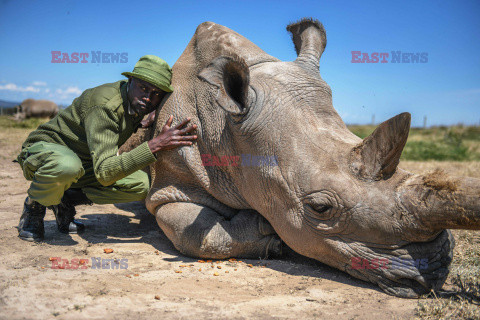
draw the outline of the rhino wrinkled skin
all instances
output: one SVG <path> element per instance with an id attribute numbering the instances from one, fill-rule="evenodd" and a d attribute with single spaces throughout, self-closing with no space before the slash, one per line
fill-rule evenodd
<path id="1" fill-rule="evenodd" d="M 454 244 L 451 228 L 480 229 L 479 209 L 480 181 L 472 178 L 452 178 L 438 171 L 428 175 L 414 175 L 397 167 L 410 128 L 410 114 L 403 113 L 381 124 L 370 136 L 363 140 L 351 133 L 332 106 L 332 90 L 320 76 L 319 62 L 326 45 L 326 35 L 323 25 L 314 19 L 304 19 L 288 26 L 298 57 L 295 61 L 281 61 L 267 54 L 247 39 L 226 27 L 210 22 L 199 25 L 188 46 L 173 67 L 173 92 L 164 99 L 157 111 L 155 127 L 150 133 L 142 132 L 132 138 L 143 141 L 159 133 L 171 113 L 176 123 L 189 116 L 197 126 L 198 141 L 193 145 L 159 153 L 157 162 L 151 166 L 152 188 L 146 200 L 147 209 L 155 215 L 159 226 L 180 252 L 191 257 L 218 259 L 233 257 L 257 257 L 273 256 L 281 253 L 282 241 L 298 253 L 344 271 L 353 276 L 376 284 L 387 293 L 402 297 L 416 297 L 433 289 L 440 289 L 448 275 Z M 212 157 L 244 155 L 274 156 L 278 165 L 217 165 L 203 166 L 202 155 Z M 384 265 L 386 261 L 415 261 L 407 266 Z"/>

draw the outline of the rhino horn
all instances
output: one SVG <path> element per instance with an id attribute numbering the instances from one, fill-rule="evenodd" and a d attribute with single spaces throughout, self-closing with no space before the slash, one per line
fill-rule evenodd
<path id="1" fill-rule="evenodd" d="M 326 33 L 322 23 L 311 18 L 305 18 L 295 23 L 289 24 L 287 27 L 287 31 L 291 33 L 292 39 L 294 43 L 296 52 L 298 57 L 295 61 L 307 68 L 317 70 L 319 69 L 319 60 L 326 47 Z"/>
<path id="2" fill-rule="evenodd" d="M 399 198 L 406 210 L 414 215 L 417 225 L 429 230 L 438 231 L 445 229 L 469 229 L 476 230 L 480 229 L 480 179 L 472 178 L 457 178 L 448 176 L 444 171 L 438 169 L 425 175 L 415 175 L 406 180 L 398 190 Z"/>
<path id="3" fill-rule="evenodd" d="M 230 52 L 229 55 L 222 55 L 217 57 L 210 62 L 208 66 L 201 70 L 198 77 L 213 86 L 217 88 L 216 100 L 223 109 L 234 114 L 245 114 L 248 110 L 249 73 L 249 69 L 244 59 Z"/>
<path id="4" fill-rule="evenodd" d="M 371 135 L 364 139 L 360 144 L 353 148 L 350 157 L 350 166 L 354 173 L 360 178 L 366 180 L 375 180 L 388 179 L 395 171 L 399 163 L 400 157 L 408 137 L 411 117 L 409 113 L 402 113 L 380 124 Z"/>

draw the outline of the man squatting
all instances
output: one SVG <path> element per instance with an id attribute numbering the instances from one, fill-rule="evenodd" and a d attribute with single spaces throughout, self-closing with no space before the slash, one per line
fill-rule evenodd
<path id="1" fill-rule="evenodd" d="M 59 232 L 65 233 L 76 233 L 84 230 L 84 225 L 73 219 L 76 213 L 75 206 L 85 204 L 109 204 L 142 200 L 146 197 L 150 186 L 148 175 L 140 169 L 156 161 L 156 153 L 178 147 L 191 145 L 198 136 L 189 134 L 196 129 L 196 125 L 187 126 L 190 117 L 172 128 L 173 116 L 169 118 L 159 135 L 128 152 L 118 155 L 118 148 L 141 126 L 150 126 L 154 120 L 153 113 L 167 93 L 173 91 L 171 84 L 172 70 L 165 61 L 156 56 L 146 55 L 137 62 L 132 72 L 121 73 L 129 79 L 106 84 L 86 90 L 68 107 L 47 123 L 41 125 L 28 136 L 17 159 L 23 171 L 24 177 L 31 182 L 18 227 L 20 239 L 31 241 L 41 241 L 44 237 L 44 218 L 47 207 L 53 210 Z M 146 121 L 141 121 L 146 114 L 150 114 Z"/>

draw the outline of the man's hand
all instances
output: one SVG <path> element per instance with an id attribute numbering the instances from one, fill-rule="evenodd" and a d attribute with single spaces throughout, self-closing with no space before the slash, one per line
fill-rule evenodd
<path id="1" fill-rule="evenodd" d="M 141 121 L 141 124 L 142 128 L 146 128 L 151 126 L 154 121 L 155 117 L 155 112 L 157 111 L 152 111 L 152 112 L 148 114 L 146 118 Z"/>
<path id="2" fill-rule="evenodd" d="M 156 153 L 162 150 L 168 150 L 176 148 L 181 146 L 185 146 L 192 145 L 193 141 L 197 139 L 197 135 L 187 135 L 193 131 L 198 127 L 195 125 L 185 127 L 192 118 L 187 118 L 175 127 L 171 127 L 173 120 L 173 115 L 171 115 L 162 129 L 159 135 L 147 142 L 152 153 Z"/>

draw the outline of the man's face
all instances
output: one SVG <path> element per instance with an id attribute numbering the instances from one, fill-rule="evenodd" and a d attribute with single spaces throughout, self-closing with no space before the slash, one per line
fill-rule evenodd
<path id="1" fill-rule="evenodd" d="M 133 77 L 129 77 L 128 87 L 128 97 L 131 107 L 138 115 L 142 116 L 155 110 L 158 106 L 166 93 L 166 92 L 162 90 L 150 83 L 140 79 Z"/>

